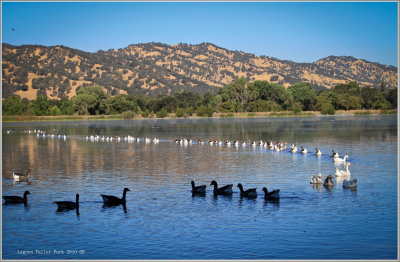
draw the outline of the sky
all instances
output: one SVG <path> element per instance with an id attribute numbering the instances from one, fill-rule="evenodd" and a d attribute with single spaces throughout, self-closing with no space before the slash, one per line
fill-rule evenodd
<path id="1" fill-rule="evenodd" d="M 394 1 L 390 2 L 6 2 L 2 2 L 2 42 L 14 45 L 35 44 L 47 46 L 62 45 L 89 52 L 123 48 L 131 44 L 158 42 L 170 45 L 180 43 L 197 44 L 208 42 L 229 50 L 236 50 L 257 55 L 263 55 L 296 62 L 314 62 L 330 55 L 341 56 L 350 56 L 387 65 L 398 66 L 398 3 Z"/>

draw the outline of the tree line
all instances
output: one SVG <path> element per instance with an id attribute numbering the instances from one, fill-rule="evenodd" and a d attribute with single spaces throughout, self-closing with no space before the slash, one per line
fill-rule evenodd
<path id="1" fill-rule="evenodd" d="M 109 96 L 101 86 L 86 86 L 78 88 L 75 96 L 70 99 L 65 96 L 58 100 L 52 100 L 44 95 L 37 95 L 35 100 L 22 99 L 18 96 L 11 96 L 3 100 L 2 107 L 3 115 L 33 115 L 37 116 L 54 115 L 98 115 L 123 114 L 123 118 L 132 118 L 138 115 L 148 117 L 154 114 L 158 117 L 164 118 L 170 113 L 175 113 L 177 117 L 185 117 L 195 114 L 199 116 L 212 116 L 214 112 L 224 113 L 233 112 L 268 112 L 291 111 L 297 112 L 304 111 L 319 111 L 323 114 L 335 114 L 335 110 L 370 109 L 378 109 L 385 110 L 397 108 L 397 88 L 387 90 L 382 83 L 380 88 L 366 87 L 361 88 L 357 82 L 353 81 L 343 84 L 339 84 L 330 89 L 316 91 L 310 83 L 297 83 L 286 88 L 282 85 L 261 81 L 248 82 L 245 78 L 239 78 L 219 90 L 216 94 L 208 93 L 202 95 L 192 92 L 180 92 L 170 95 L 147 96 L 141 95 L 121 95 Z"/>

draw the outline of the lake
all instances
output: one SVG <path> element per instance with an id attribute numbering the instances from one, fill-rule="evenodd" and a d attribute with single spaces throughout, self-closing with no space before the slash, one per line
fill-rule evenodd
<path id="1" fill-rule="evenodd" d="M 22 195 L 28 189 L 28 204 L 2 205 L 2 259 L 378 259 L 398 259 L 397 152 L 397 116 L 372 115 L 368 116 L 333 116 L 294 118 L 136 120 L 112 121 L 42 122 L 3 123 L 2 138 L 2 195 Z M 345 169 L 343 164 L 335 164 L 331 157 L 332 148 L 342 156 L 349 155 L 351 178 L 358 178 L 357 189 L 344 189 L 340 181 L 330 189 L 309 184 L 311 175 L 335 175 L 335 168 Z M 199 145 L 197 140 L 282 141 L 307 148 L 309 154 L 289 153 L 289 149 L 278 152 L 258 146 Z M 124 187 L 129 187 L 126 206 L 104 207 L 100 193 L 121 197 Z M 80 196 L 79 216 L 74 210 L 59 212 L 54 201 L 67 200 L 75 201 L 77 192 Z M 84 137 L 89 135 L 139 137 L 142 141 L 93 141 Z M 213 196 L 211 180 L 216 180 L 219 186 L 233 184 L 233 196 Z M 264 200 L 263 187 L 280 190 L 280 202 Z M 257 188 L 258 195 L 256 199 L 241 198 L 237 183 L 242 183 L 244 189 Z M 191 180 L 198 185 L 207 185 L 206 196 L 191 196 Z M 12 172 L 24 173 L 29 167 L 31 171 L 29 182 L 12 180 Z M 177 144 L 174 139 L 191 138 L 194 143 L 186 145 Z M 160 139 L 159 143 L 144 143 L 146 137 Z M 43 129 L 47 136 L 26 132 Z M 321 157 L 314 156 L 316 146 L 324 153 Z M 65 138 L 51 137 L 50 134 L 66 134 Z"/>

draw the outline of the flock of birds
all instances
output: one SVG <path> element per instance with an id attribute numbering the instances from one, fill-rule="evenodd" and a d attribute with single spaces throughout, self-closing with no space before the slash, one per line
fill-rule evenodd
<path id="1" fill-rule="evenodd" d="M 131 190 L 128 188 L 124 188 L 122 198 L 119 198 L 115 196 L 111 195 L 107 195 L 101 194 L 101 196 L 103 200 L 103 207 L 123 205 L 124 209 L 126 208 L 126 193 Z M 54 201 L 53 203 L 57 204 L 57 211 L 61 211 L 76 210 L 76 211 L 79 216 L 79 194 L 76 194 L 76 198 L 75 202 L 71 201 Z M 28 200 L 27 197 L 30 193 L 29 191 L 25 191 L 23 197 L 17 196 L 3 196 L 6 205 L 11 204 L 23 204 L 27 205 Z"/>
<path id="2" fill-rule="evenodd" d="M 279 142 L 265 141 L 260 140 L 259 142 L 253 141 L 230 141 L 206 140 L 208 141 L 198 140 L 196 144 L 201 145 L 207 144 L 211 146 L 215 145 L 224 146 L 246 147 L 248 145 L 253 147 L 257 146 L 278 152 L 287 149 L 288 143 L 280 141 Z M 342 163 L 346 166 L 343 170 L 336 167 L 335 174 L 337 181 L 343 180 L 343 188 L 357 188 L 357 179 L 350 180 L 350 172 L 349 167 L 351 163 L 347 162 L 348 154 L 341 158 L 338 153 L 332 150 L 332 158 L 334 162 L 340 164 Z M 157 138 L 142 138 L 130 136 L 109 136 L 90 135 L 83 137 L 87 141 L 93 142 L 106 141 L 104 142 L 118 141 L 139 142 L 143 141 L 147 144 L 152 143 L 157 144 L 161 141 Z M 126 192 L 131 191 L 127 188 L 124 189 L 122 198 L 109 195 L 101 195 L 105 205 L 123 205 L 125 208 L 126 198 Z M 317 185 L 323 184 L 324 187 L 331 188 L 335 185 L 332 175 L 328 175 L 324 180 L 322 174 L 311 176 L 310 184 Z M 55 201 L 58 207 L 57 211 L 70 210 L 76 209 L 79 213 L 79 194 L 76 194 L 76 201 Z M 230 195 L 234 192 L 232 191 L 233 183 L 219 188 L 217 183 L 214 179 L 209 186 L 214 186 L 213 191 L 214 195 Z M 6 204 L 14 204 L 27 203 L 27 195 L 30 194 L 29 191 L 25 191 L 23 197 L 17 196 L 2 196 Z M 238 183 L 237 187 L 239 188 L 241 197 L 252 198 L 256 198 L 258 194 L 256 188 L 244 190 L 242 184 Z M 270 192 L 263 186 L 264 197 L 266 200 L 279 201 L 280 195 L 280 189 L 276 189 Z M 37 136 L 66 139 L 66 135 L 47 134 L 43 130 L 24 131 L 24 133 L 35 133 Z M 191 182 L 193 195 L 205 195 L 206 191 L 206 185 L 196 186 L 193 180 Z M 290 144 L 289 152 L 296 153 L 309 154 L 308 150 L 302 145 L 298 151 L 298 144 Z M 28 183 L 30 170 L 29 168 L 25 174 L 13 172 L 13 180 L 18 181 L 25 179 Z M 177 139 L 173 142 L 182 146 L 192 145 L 194 142 L 190 139 L 182 138 L 184 139 Z M 315 155 L 319 157 L 323 153 L 317 148 L 315 148 Z M 7 130 L 7 134 L 11 134 L 11 130 Z"/>

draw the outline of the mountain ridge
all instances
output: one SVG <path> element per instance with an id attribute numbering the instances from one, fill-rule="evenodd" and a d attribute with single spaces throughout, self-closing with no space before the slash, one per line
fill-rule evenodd
<path id="1" fill-rule="evenodd" d="M 263 80 L 283 85 L 286 87 L 297 82 L 309 82 L 316 88 L 331 88 L 337 84 L 353 81 L 359 82 L 360 86 L 380 86 L 382 82 L 387 88 L 393 88 L 397 86 L 397 67 L 347 56 L 329 56 L 310 63 L 300 63 L 267 56 L 259 56 L 241 51 L 232 51 L 207 42 L 193 45 L 184 43 L 169 45 L 161 43 L 150 42 L 146 43 L 132 44 L 120 49 L 99 50 L 95 52 L 88 52 L 61 45 L 54 46 L 32 45 L 26 45 L 16 46 L 2 43 L 3 75 L 2 79 L 3 89 L 3 98 L 16 93 L 23 98 L 34 99 L 37 94 L 45 94 L 51 98 L 59 98 L 65 95 L 69 97 L 74 96 L 78 87 L 84 85 L 102 85 L 111 95 L 120 94 L 169 94 L 182 91 L 191 91 L 200 93 L 215 92 L 220 88 L 228 84 L 238 77 L 245 77 L 248 81 Z"/>

